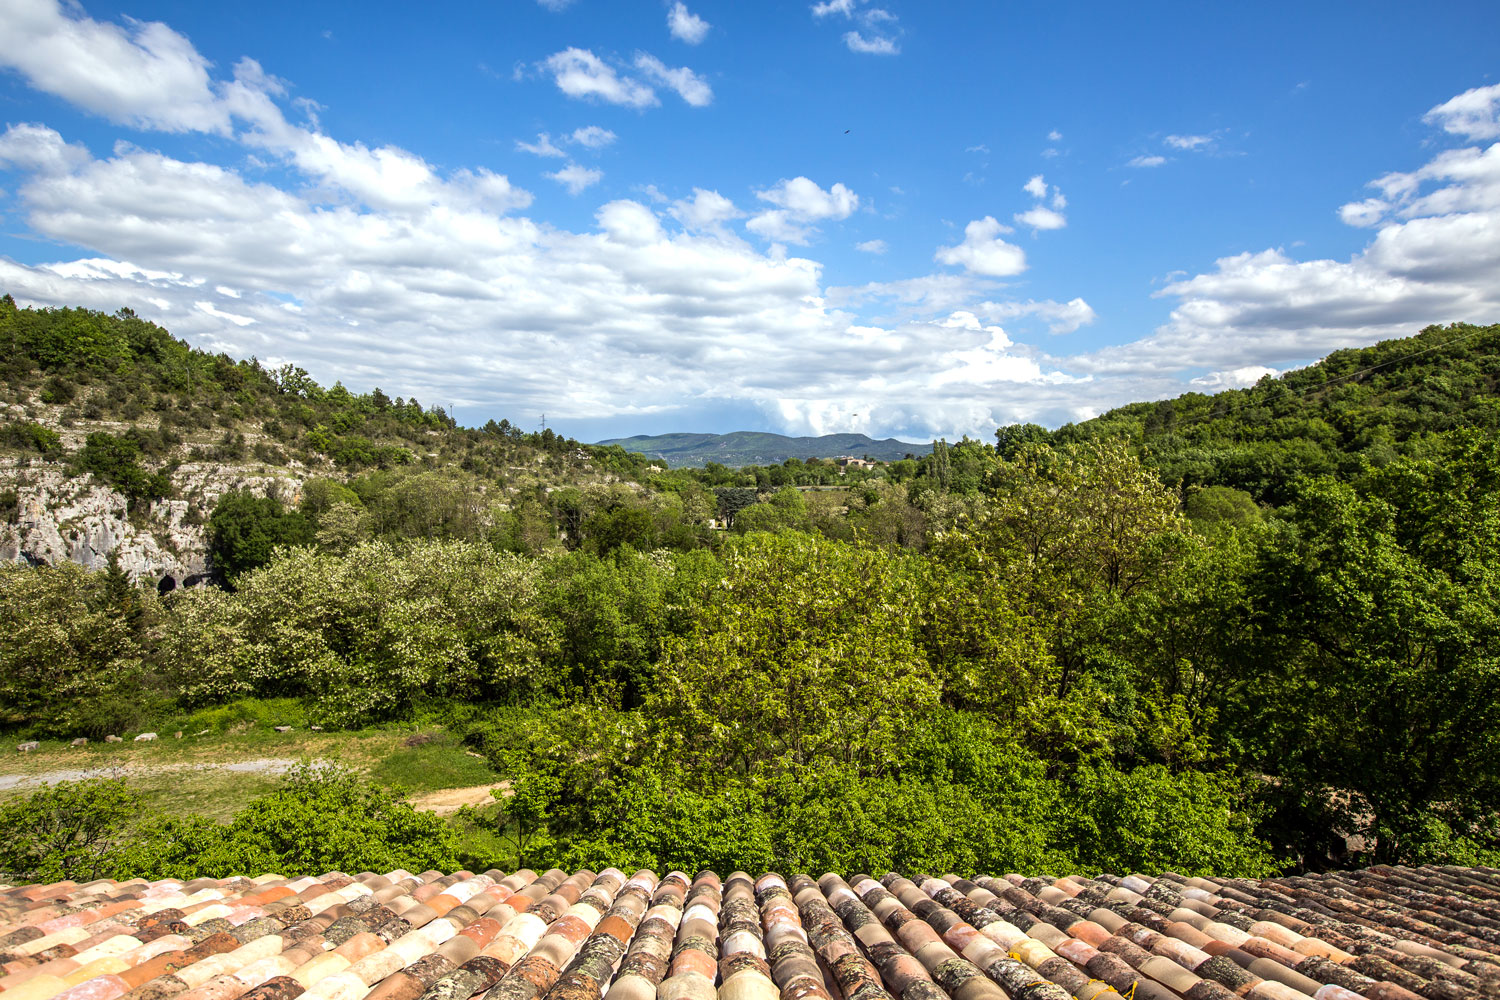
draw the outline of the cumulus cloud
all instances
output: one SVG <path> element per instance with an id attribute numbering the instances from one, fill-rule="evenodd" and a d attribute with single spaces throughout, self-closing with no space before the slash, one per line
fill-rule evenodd
<path id="1" fill-rule="evenodd" d="M 652 87 L 633 78 L 623 76 L 589 50 L 571 47 L 548 57 L 541 66 L 553 75 L 554 83 L 567 96 L 582 99 L 596 99 L 613 104 L 636 108 L 641 108 L 656 105 L 659 101 Z"/>
<path id="2" fill-rule="evenodd" d="M 130 21 L 124 26 L 93 20 L 74 7 L 64 8 L 54 0 L 12 0 L 0 6 L 0 64 L 22 73 L 32 86 L 117 123 L 170 132 L 201 131 L 224 135 L 230 131 L 230 117 L 219 88 L 209 79 L 210 64 L 185 37 L 161 22 Z"/>
<path id="3" fill-rule="evenodd" d="M 814 18 L 821 18 L 836 14 L 840 14 L 846 17 L 852 17 L 856 4 L 856 0 L 826 0 L 826 2 L 815 3 L 811 9 Z"/>
<path id="4" fill-rule="evenodd" d="M 784 178 L 771 188 L 757 192 L 756 197 L 777 207 L 754 216 L 746 225 L 747 229 L 771 241 L 805 245 L 816 230 L 811 223 L 827 220 L 841 220 L 849 217 L 859 206 L 859 196 L 840 181 L 826 190 L 804 175 L 789 180 Z"/>
<path id="5" fill-rule="evenodd" d="M 1259 365 L 1251 365 L 1229 370 L 1212 372 L 1189 380 L 1192 386 L 1210 391 L 1245 388 L 1254 385 L 1263 377 L 1274 377 L 1281 373 L 1276 369 Z"/>
<path id="6" fill-rule="evenodd" d="M 1437 125 L 1447 132 L 1473 140 L 1500 138 L 1500 83 L 1486 87 L 1473 88 L 1429 110 L 1423 118 L 1426 123 Z"/>
<path id="7" fill-rule="evenodd" d="M 860 197 L 842 183 L 836 183 L 826 191 L 804 175 L 789 180 L 783 179 L 771 188 L 757 193 L 758 198 L 788 210 L 797 218 L 808 220 L 833 219 L 845 219 L 858 208 Z"/>
<path id="8" fill-rule="evenodd" d="M 1021 248 L 1004 241 L 1000 234 L 1012 231 L 992 217 L 987 216 L 982 219 L 969 222 L 965 229 L 965 239 L 960 245 L 940 248 L 933 258 L 944 265 L 961 266 L 967 271 L 975 274 L 996 277 L 1006 277 L 1021 273 L 1027 267 L 1025 253 Z"/>
<path id="9" fill-rule="evenodd" d="M 888 55 L 898 55 L 900 50 L 895 40 L 888 37 L 873 34 L 867 37 L 858 30 L 850 30 L 843 35 L 843 40 L 850 51 L 865 54 Z"/>
<path id="10" fill-rule="evenodd" d="M 670 68 L 656 57 L 647 53 L 639 53 L 634 65 L 655 83 L 673 90 L 687 103 L 694 107 L 705 107 L 712 103 L 713 93 L 710 85 L 688 67 Z"/>
<path id="11" fill-rule="evenodd" d="M 1064 228 L 1067 224 L 1066 217 L 1062 214 L 1047 207 L 1038 205 L 1026 211 L 1014 214 L 1014 218 L 1019 224 L 1031 228 L 1033 232 L 1045 230 L 1055 230 Z"/>
<path id="12" fill-rule="evenodd" d="M 1167 158 L 1160 155 L 1139 155 L 1127 162 L 1127 166 L 1135 168 L 1151 168 L 1161 166 L 1167 162 Z"/>
<path id="13" fill-rule="evenodd" d="M 896 38 L 902 33 L 896 16 L 887 9 L 867 6 L 869 0 L 825 0 L 812 5 L 811 10 L 814 20 L 837 16 L 859 24 L 860 28 L 848 30 L 841 37 L 849 51 L 862 54 L 897 55 L 900 50 Z"/>
<path id="14" fill-rule="evenodd" d="M 700 230 L 716 230 L 728 221 L 742 217 L 745 213 L 738 209 L 731 200 L 717 192 L 694 187 L 693 198 L 674 201 L 670 210 L 671 215 L 689 229 Z"/>
<path id="15" fill-rule="evenodd" d="M 1033 234 L 1043 230 L 1056 230 L 1066 227 L 1066 217 L 1059 211 L 1067 206 L 1067 199 L 1057 187 L 1047 185 L 1043 174 L 1038 174 L 1031 177 L 1023 187 L 1024 191 L 1040 202 L 1045 201 L 1051 191 L 1051 208 L 1043 204 L 1038 204 L 1028 210 L 1013 215 L 1014 221 L 1033 230 Z"/>
<path id="16" fill-rule="evenodd" d="M 671 5 L 668 14 L 667 21 L 670 33 L 673 37 L 690 45 L 696 45 L 702 42 L 710 29 L 710 23 L 689 11 L 685 3 L 678 0 Z"/>
<path id="17" fill-rule="evenodd" d="M 576 163 L 571 162 L 556 172 L 546 174 L 545 176 L 561 184 L 573 195 L 577 195 L 587 188 L 599 182 L 603 176 L 602 171 L 596 169 L 586 168 Z"/>
<path id="18" fill-rule="evenodd" d="M 529 143 L 518 140 L 515 147 L 521 151 L 544 157 L 565 157 L 567 154 L 553 143 L 548 133 L 539 133 L 535 143 Z"/>
<path id="19" fill-rule="evenodd" d="M 616 200 L 608 203 L 601 207 L 596 215 L 600 227 L 613 242 L 635 247 L 643 247 L 664 241 L 664 232 L 656 215 L 646 206 L 632 200 Z"/>
<path id="20" fill-rule="evenodd" d="M 1200 149 L 1212 143 L 1212 137 L 1204 135 L 1179 135 L 1173 134 L 1165 137 L 1164 141 L 1166 145 L 1176 149 L 1190 151 Z"/>
<path id="21" fill-rule="evenodd" d="M 59 249 L 50 264 L 0 259 L 0 285 L 24 303 L 134 309 L 206 349 L 304 365 L 324 382 L 393 389 L 517 419 L 542 410 L 574 422 L 676 414 L 689 426 L 703 413 L 754 408 L 775 428 L 799 433 L 857 429 L 918 439 L 971 433 L 1013 420 L 1078 420 L 1112 404 L 1179 393 L 1188 378 L 1216 387 L 1430 322 L 1500 316 L 1500 145 L 1470 145 L 1433 154 L 1419 169 L 1376 177 L 1368 197 L 1340 214 L 1370 230 L 1366 247 L 1346 261 L 1300 261 L 1279 248 L 1228 256 L 1203 273 L 1173 280 L 1161 293 L 1174 304 L 1170 320 L 1142 342 L 1081 354 L 1054 356 L 1024 342 L 1028 329 L 1064 334 L 1096 320 L 1083 298 L 1008 301 L 1001 281 L 1026 269 L 1026 254 L 1002 238 L 1009 230 L 990 215 L 968 223 L 961 244 L 939 248 L 934 259 L 956 270 L 846 288 L 826 287 L 820 262 L 740 240 L 729 227 L 746 213 L 727 195 L 704 187 L 677 201 L 609 200 L 581 232 L 525 216 L 532 196 L 490 170 L 438 168 L 414 151 L 334 138 L 299 113 L 289 121 L 286 89 L 247 59 L 222 76 L 172 29 L 103 26 L 37 0 L 16 0 L 0 16 L 25 29 L 0 57 L 33 85 L 99 117 L 125 125 L 221 135 L 234 151 L 222 165 L 122 144 L 98 157 L 53 127 L 20 124 L 0 133 L 0 158 L 15 175 L 6 206 L 27 237 Z M 862 203 L 849 187 L 797 177 L 758 189 L 748 230 L 802 232 L 849 217 Z M 94 90 L 59 80 L 12 51 L 59 29 L 101 59 Z M 614 75 L 616 95 L 657 88 L 640 71 L 578 56 L 548 71 L 560 76 L 574 68 L 597 79 L 574 95 L 603 100 L 600 66 Z M 1482 139 L 1487 97 L 1429 111 L 1436 134 Z M 198 89 L 139 78 L 140 60 L 167 56 L 207 74 Z M 1034 206 L 1060 212 L 1059 192 L 1049 184 Z M 576 131 L 549 144 L 591 149 Z"/>
<path id="22" fill-rule="evenodd" d="M 1036 317 L 1046 322 L 1049 333 L 1062 334 L 1074 332 L 1081 326 L 1092 324 L 1098 316 L 1083 298 L 1075 298 L 1065 302 L 1028 300 L 1024 302 L 984 302 L 975 307 L 975 311 L 985 318 L 996 321 L 1027 317 Z"/>
<path id="23" fill-rule="evenodd" d="M 1460 321 L 1491 322 L 1500 312 L 1500 205 L 1500 143 L 1444 150 L 1414 171 L 1387 173 L 1369 183 L 1379 196 L 1352 202 L 1338 209 L 1344 223 L 1376 231 L 1368 243 L 1347 260 L 1298 260 L 1279 247 L 1220 258 L 1212 270 L 1171 282 L 1156 294 L 1178 300 L 1168 322 L 1142 341 L 1101 350 L 1072 362 L 1086 371 L 1121 374 L 1202 369 L 1219 374 L 1257 367 L 1283 368 L 1318 358 L 1333 350 L 1411 334 L 1423 325 Z M 1485 131 L 1480 98 L 1470 91 L 1432 109 L 1428 121 L 1461 136 Z"/>
<path id="24" fill-rule="evenodd" d="M 855 249 L 861 252 L 876 255 L 882 255 L 888 252 L 889 247 L 885 240 L 879 239 L 864 241 L 855 244 Z"/>
<path id="25" fill-rule="evenodd" d="M 618 136 L 612 131 L 599 126 L 588 126 L 575 129 L 568 137 L 568 142 L 593 150 L 600 149 L 615 142 Z"/>
<path id="26" fill-rule="evenodd" d="M 0 138 L 0 165 L 47 174 L 64 172 L 89 160 L 91 155 L 83 144 L 67 144 L 55 130 L 36 124 L 20 124 L 11 127 Z"/>

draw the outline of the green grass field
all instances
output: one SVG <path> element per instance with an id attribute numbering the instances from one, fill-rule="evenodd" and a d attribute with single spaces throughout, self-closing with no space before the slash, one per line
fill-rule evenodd
<path id="1" fill-rule="evenodd" d="M 134 742 L 130 733 L 122 744 L 91 741 L 87 747 L 73 747 L 64 741 L 42 741 L 37 750 L 20 754 L 12 741 L 0 745 L 0 801 L 25 794 L 42 782 L 118 774 L 145 796 L 147 806 L 226 820 L 251 800 L 276 786 L 290 764 L 306 759 L 335 763 L 364 774 L 385 787 L 399 788 L 421 806 L 423 798 L 448 789 L 466 789 L 497 784 L 501 779 L 482 758 L 465 749 L 454 735 L 440 726 L 410 726 L 323 733 L 309 730 L 296 703 L 253 702 L 166 722 L 179 728 L 158 728 L 156 741 Z M 294 725 L 291 732 L 276 733 L 274 725 Z"/>

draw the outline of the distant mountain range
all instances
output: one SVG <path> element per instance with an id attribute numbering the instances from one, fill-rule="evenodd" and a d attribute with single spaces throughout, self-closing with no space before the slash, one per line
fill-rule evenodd
<path id="1" fill-rule="evenodd" d="M 891 439 L 876 440 L 862 434 L 833 434 L 816 437 L 789 437 L 771 433 L 742 431 L 723 435 L 686 433 L 636 436 L 597 442 L 602 446 L 618 445 L 626 450 L 661 460 L 673 468 L 704 465 L 712 461 L 728 466 L 780 464 L 789 458 L 833 458 L 845 456 L 891 461 L 930 452 L 931 443 L 920 444 Z"/>

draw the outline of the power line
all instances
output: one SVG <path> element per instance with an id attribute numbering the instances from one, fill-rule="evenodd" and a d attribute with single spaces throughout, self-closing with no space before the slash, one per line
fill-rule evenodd
<path id="1" fill-rule="evenodd" d="M 1323 388 L 1344 381 L 1420 356 L 1447 348 L 1453 345 L 1493 331 L 1494 327 L 1483 327 L 1462 336 L 1456 337 L 1442 343 L 1417 351 L 1341 376 L 1329 379 L 1319 385 L 1307 387 L 1299 392 L 1305 392 Z"/>

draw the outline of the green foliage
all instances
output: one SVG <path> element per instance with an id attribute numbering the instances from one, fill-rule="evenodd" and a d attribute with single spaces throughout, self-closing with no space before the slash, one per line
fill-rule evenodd
<path id="1" fill-rule="evenodd" d="M 1250 587 L 1265 641 L 1252 730 L 1246 734 L 1256 756 L 1299 791 L 1321 791 L 1317 801 L 1335 800 L 1341 827 L 1366 837 L 1377 860 L 1389 863 L 1424 850 L 1434 817 L 1457 835 L 1496 847 L 1495 803 L 1500 801 L 1500 561 L 1500 447 L 1492 436 L 1474 434 L 1457 437 L 1441 460 L 1401 461 L 1346 484 L 1323 478 L 1301 483 L 1282 531 L 1267 537 Z"/>
<path id="2" fill-rule="evenodd" d="M 151 598 L 134 590 L 120 574 L 93 574 L 70 562 L 53 567 L 0 566 L 0 688 L 0 720 L 44 735 L 88 735 L 96 738 L 130 727 L 156 707 L 158 697 L 144 662 L 147 605 Z"/>
<path id="3" fill-rule="evenodd" d="M 140 801 L 121 778 L 52 785 L 0 807 L 0 878 L 21 882 L 55 882 L 63 879 L 224 877 L 245 872 L 300 874 L 338 870 L 451 870 L 457 867 L 456 838 L 444 822 L 433 814 L 416 811 L 393 792 L 337 767 L 304 762 L 289 773 L 282 786 L 249 803 L 224 827 L 202 817 L 143 814 Z"/>
<path id="4" fill-rule="evenodd" d="M 200 588 L 181 594 L 161 638 L 159 657 L 184 699 L 198 705 L 248 695 L 314 697 L 320 721 L 347 724 L 404 713 L 424 699 L 522 699 L 557 689 L 560 680 L 555 671 L 557 640 L 554 623 L 541 613 L 536 563 L 471 542 L 416 542 L 399 547 L 375 541 L 353 547 L 344 558 L 306 548 L 284 550 L 271 565 L 238 576 L 236 594 Z"/>
<path id="5" fill-rule="evenodd" d="M 218 500 L 209 519 L 208 536 L 211 563 L 215 570 L 231 581 L 249 570 L 268 565 L 276 547 L 306 545 L 313 541 L 313 528 L 299 511 L 286 511 L 277 497 L 258 495 L 248 490 L 231 490 Z"/>
<path id="6" fill-rule="evenodd" d="M 60 457 L 64 451 L 59 434 L 54 430 L 32 422 L 20 421 L 0 426 L 0 443 L 19 450 L 35 452 L 46 458 Z"/>
<path id="7" fill-rule="evenodd" d="M 1242 780 L 1232 775 L 1189 771 L 1174 773 L 1160 765 L 1148 765 L 1126 772 L 1111 769 L 1082 768 L 1075 778 L 1074 851 L 1080 869 L 1119 872 L 1172 870 L 1187 876 L 1211 876 L 1233 871 L 1241 877 L 1258 878 L 1275 874 L 1279 868 L 1268 848 L 1254 833 L 1255 815 L 1236 807 L 1246 793 Z"/>
<path id="8" fill-rule="evenodd" d="M 1309 475 L 1356 476 L 1362 468 L 1384 465 L 1399 457 L 1423 457 L 1435 436 L 1466 427 L 1496 432 L 1500 419 L 1500 326 L 1455 325 L 1427 327 L 1417 336 L 1334 353 L 1316 364 L 1275 378 L 1265 377 L 1253 387 L 1207 395 L 1192 392 L 1172 400 L 1127 405 L 1084 423 L 1063 427 L 1051 435 L 1056 442 L 1120 438 L 1138 443 L 1145 460 L 1168 484 L 1229 486 L 1248 492 L 1260 503 L 1282 504 L 1291 498 L 1297 477 Z M 1016 428 L 1002 429 L 1002 452 L 1013 435 Z"/>
<path id="9" fill-rule="evenodd" d="M 0 880 L 14 884 L 58 882 L 66 878 L 81 882 L 111 875 L 117 870 L 129 831 L 140 811 L 139 798 L 127 788 L 123 777 L 48 785 L 25 797 L 0 804 Z"/>
<path id="10" fill-rule="evenodd" d="M 158 499 L 166 495 L 170 488 L 170 479 L 162 473 L 149 473 L 139 465 L 141 448 L 137 439 L 130 436 L 117 436 L 104 432 L 95 432 L 88 435 L 84 446 L 73 459 L 79 471 L 91 473 L 113 486 L 133 502 Z"/>
<path id="11" fill-rule="evenodd" d="M 168 717 L 187 730 L 310 721 L 344 725 L 451 714 L 516 792 L 467 817 L 466 850 L 505 849 L 505 868 L 554 864 L 854 870 L 1158 869 L 1224 875 L 1361 862 L 1492 861 L 1500 857 L 1500 512 L 1499 326 L 1435 328 L 1231 392 L 1134 405 L 1054 432 L 1021 424 L 866 470 L 811 458 L 753 467 L 660 470 L 645 457 L 494 422 L 470 431 L 414 401 L 321 386 L 291 364 L 276 371 L 196 351 L 125 311 L 21 310 L 0 299 L 0 369 L 67 419 L 160 420 L 86 438 L 71 463 L 140 502 L 166 494 L 166 472 L 190 433 L 202 458 L 256 456 L 310 467 L 297 510 L 242 491 L 225 495 L 210 520 L 214 564 L 238 589 L 142 594 L 115 568 L 91 577 L 72 567 L 0 570 L 0 724 L 26 734 L 97 735 Z M 126 847 L 103 795 L 98 870 L 183 874 L 259 867 L 453 863 L 455 844 L 391 819 L 432 862 L 378 844 L 364 855 L 323 817 L 396 808 L 353 782 L 305 773 L 233 828 L 186 816 L 158 821 Z M 7 423 L 0 438 L 25 463 L 62 456 L 60 437 L 36 423 Z M 434 773 L 493 772 L 445 744 L 416 765 Z M 0 512 L 15 520 L 23 493 L 0 493 Z M 1368 857 L 1349 857 L 1346 836 L 1362 837 Z M 336 845 L 320 855 L 298 826 Z M 425 772 L 384 773 L 419 786 Z"/>
<path id="12" fill-rule="evenodd" d="M 165 869 L 220 877 L 240 871 L 303 872 L 342 870 L 453 870 L 457 865 L 453 835 L 439 817 L 416 811 L 392 792 L 333 766 L 303 764 L 290 772 L 284 786 L 248 804 L 221 833 L 222 842 L 205 857 L 184 857 L 166 844 L 157 857 L 144 859 L 157 873 Z"/>
<path id="13" fill-rule="evenodd" d="M 940 682 L 915 643 L 917 581 L 909 565 L 882 552 L 790 532 L 779 535 L 752 534 L 727 545 L 723 551 L 724 579 L 704 598 L 687 636 L 668 642 L 657 693 L 663 710 L 675 716 L 683 744 L 677 752 L 712 769 L 744 772 L 773 760 L 781 767 L 798 767 L 827 754 L 856 763 L 867 773 L 880 773 L 889 765 L 884 748 L 904 726 L 940 701 Z"/>

